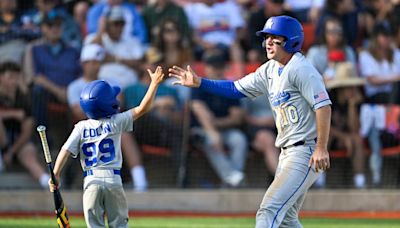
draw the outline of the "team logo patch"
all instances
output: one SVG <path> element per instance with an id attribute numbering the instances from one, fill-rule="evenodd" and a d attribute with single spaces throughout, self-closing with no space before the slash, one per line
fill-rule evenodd
<path id="1" fill-rule="evenodd" d="M 271 102 L 272 106 L 277 106 L 289 100 L 291 96 L 290 93 L 284 91 L 282 92 L 281 92 L 277 94 L 276 95 L 271 97 Z"/>
<path id="2" fill-rule="evenodd" d="M 271 17 L 270 20 L 269 18 L 265 24 L 264 29 L 271 29 L 274 22 L 273 21 Z"/>

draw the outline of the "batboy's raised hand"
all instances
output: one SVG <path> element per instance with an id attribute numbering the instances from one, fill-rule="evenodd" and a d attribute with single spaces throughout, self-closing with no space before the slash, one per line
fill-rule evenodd
<path id="1" fill-rule="evenodd" d="M 177 66 L 173 66 L 172 68 L 169 68 L 169 76 L 177 78 L 178 80 L 173 82 L 173 85 L 180 85 L 188 87 L 196 88 L 200 86 L 201 82 L 201 80 L 189 65 L 187 66 L 187 70 L 185 70 Z"/>
<path id="2" fill-rule="evenodd" d="M 157 67 L 154 73 L 149 69 L 147 69 L 147 71 L 151 78 L 151 81 L 157 84 L 160 84 L 165 78 L 163 72 L 162 67 L 158 66 Z"/>

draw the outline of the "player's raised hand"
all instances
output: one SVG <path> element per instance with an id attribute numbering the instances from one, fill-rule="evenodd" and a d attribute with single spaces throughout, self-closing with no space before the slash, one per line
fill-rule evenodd
<path id="1" fill-rule="evenodd" d="M 177 81 L 173 82 L 173 85 L 182 85 L 184 86 L 196 88 L 200 86 L 201 80 L 193 70 L 190 66 L 187 66 L 187 69 L 185 70 L 177 66 L 173 66 L 172 68 L 169 68 L 169 75 L 170 77 L 174 77 L 178 79 Z"/>
<path id="2" fill-rule="evenodd" d="M 149 69 L 147 69 L 148 72 L 151 78 L 151 80 L 152 82 L 157 84 L 157 85 L 161 83 L 164 79 L 164 74 L 162 68 L 163 67 L 158 66 L 157 67 L 154 73 Z"/>
<path id="3" fill-rule="evenodd" d="M 318 147 L 317 146 L 313 154 L 310 159 L 309 164 L 310 168 L 313 165 L 317 173 L 319 170 L 323 170 L 324 171 L 330 168 L 330 163 L 329 154 L 327 150 L 326 149 L 322 149 Z"/>

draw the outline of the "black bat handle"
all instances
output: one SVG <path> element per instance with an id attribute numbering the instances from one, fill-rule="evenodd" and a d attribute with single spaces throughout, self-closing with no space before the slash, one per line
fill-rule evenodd
<path id="1" fill-rule="evenodd" d="M 51 178 L 52 181 L 54 185 L 58 185 L 58 181 L 55 176 L 53 171 L 53 167 L 51 163 L 47 163 L 48 168 Z"/>

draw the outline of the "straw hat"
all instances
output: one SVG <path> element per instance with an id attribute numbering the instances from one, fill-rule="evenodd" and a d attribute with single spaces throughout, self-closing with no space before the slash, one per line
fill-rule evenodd
<path id="1" fill-rule="evenodd" d="M 364 79 L 359 77 L 356 73 L 354 66 L 351 62 L 345 62 L 343 63 L 338 63 L 336 67 L 335 68 L 336 73 L 334 78 L 326 82 L 326 87 L 329 89 L 339 88 L 341 87 L 358 86 L 363 85 L 366 83 Z"/>
<path id="2" fill-rule="evenodd" d="M 157 64 L 161 62 L 163 58 L 163 56 L 161 52 L 156 48 L 152 47 L 151 47 L 146 51 L 145 55 L 145 59 L 147 63 L 152 64 Z"/>

